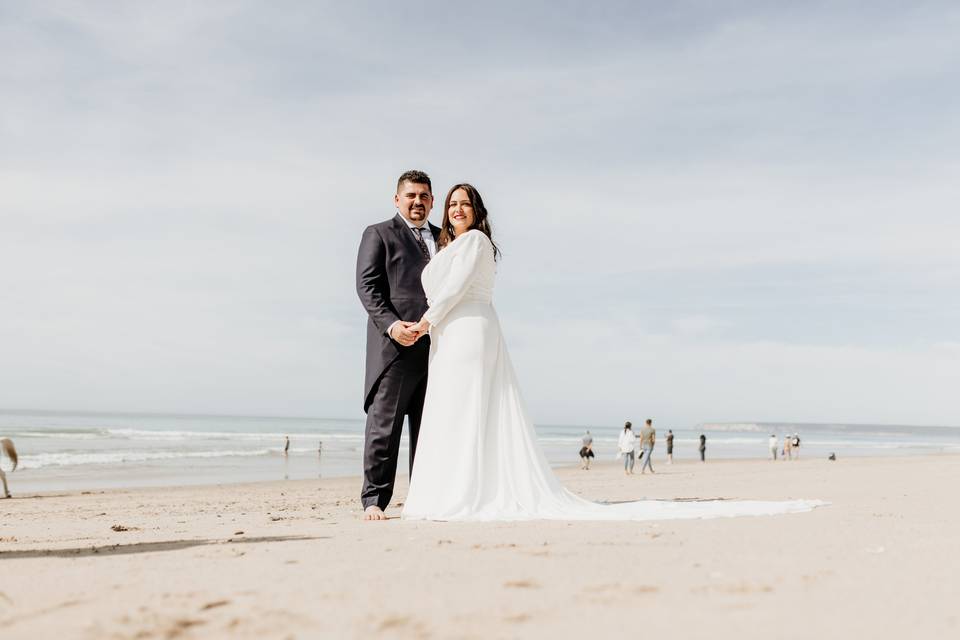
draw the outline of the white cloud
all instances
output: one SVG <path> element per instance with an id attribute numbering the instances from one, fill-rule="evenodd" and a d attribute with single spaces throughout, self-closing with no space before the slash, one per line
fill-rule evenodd
<path id="1" fill-rule="evenodd" d="M 507 337 L 528 400 L 541 411 L 544 420 L 561 423 L 613 422 L 656 415 L 662 424 L 691 424 L 702 421 L 769 421 L 957 424 L 953 416 L 955 381 L 960 378 L 960 359 L 937 348 L 891 349 L 768 342 L 719 343 L 678 336 L 645 334 L 625 322 L 599 327 L 555 319 L 544 325 L 506 326 Z"/>
<path id="2" fill-rule="evenodd" d="M 691 316 L 684 316 L 678 317 L 672 320 L 672 325 L 676 333 L 683 335 L 689 335 L 694 336 L 704 334 L 717 327 L 719 322 L 712 318 L 700 315 L 695 315 Z"/>
<path id="3" fill-rule="evenodd" d="M 956 125 L 959 12 L 949 4 L 872 10 L 869 26 L 853 6 L 721 9 L 706 3 L 604 5 L 585 15 L 552 4 L 474 7 L 397 16 L 369 6 L 233 3 L 134 5 L 60 2 L 10 4 L 0 14 L 0 148 L 0 286 L 6 311 L 0 318 L 0 406 L 335 415 L 359 414 L 364 319 L 353 291 L 353 259 L 362 227 L 389 216 L 394 176 L 413 165 L 430 170 L 438 190 L 467 178 L 483 189 L 504 252 L 497 300 L 537 419 L 620 417 L 626 397 L 676 420 L 743 418 L 956 422 L 937 376 L 955 375 L 950 345 L 957 341 L 957 259 L 960 127 Z M 457 26 L 466 19 L 487 36 L 465 48 Z M 540 26 L 521 28 L 517 10 Z M 823 375 L 818 360 L 844 376 Z M 883 377 L 883 361 L 899 367 Z"/>

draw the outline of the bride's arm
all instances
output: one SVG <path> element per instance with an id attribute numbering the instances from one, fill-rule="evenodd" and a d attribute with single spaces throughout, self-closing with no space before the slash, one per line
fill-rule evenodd
<path id="1" fill-rule="evenodd" d="M 440 289 L 430 300 L 430 305 L 418 326 L 423 325 L 426 329 L 439 323 L 462 298 L 475 278 L 484 259 L 492 259 L 489 238 L 481 231 L 473 229 L 457 240 L 456 244 L 450 246 L 455 252 L 448 271 L 445 275 Z"/>

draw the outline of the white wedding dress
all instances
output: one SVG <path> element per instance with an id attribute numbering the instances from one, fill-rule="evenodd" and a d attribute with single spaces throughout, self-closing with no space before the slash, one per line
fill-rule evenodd
<path id="1" fill-rule="evenodd" d="M 492 302 L 495 268 L 492 243 L 482 231 L 472 230 L 460 236 L 429 262 L 421 275 L 430 308 L 424 317 L 432 324 L 428 383 L 413 473 L 402 515 L 406 519 L 455 520 L 649 520 L 779 514 L 807 511 L 821 503 L 814 501 L 724 501 L 682 502 L 655 500 L 608 504 L 589 502 L 562 488 L 537 443 L 534 427 L 525 409 Z"/>

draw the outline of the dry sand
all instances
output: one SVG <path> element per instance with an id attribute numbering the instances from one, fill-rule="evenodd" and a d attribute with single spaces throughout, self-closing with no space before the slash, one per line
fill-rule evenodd
<path id="1" fill-rule="evenodd" d="M 658 474 L 628 477 L 613 463 L 585 472 L 572 468 L 557 472 L 569 488 L 590 499 L 825 499 L 832 504 L 809 513 L 770 517 L 640 523 L 485 523 L 361 522 L 357 478 L 30 496 L 17 495 L 16 474 L 11 476 L 14 499 L 0 502 L 0 638 L 308 638 L 325 637 L 502 638 L 633 637 L 656 638 L 960 638 L 960 519 L 955 492 L 960 477 L 960 456 L 819 460 L 657 464 Z"/>

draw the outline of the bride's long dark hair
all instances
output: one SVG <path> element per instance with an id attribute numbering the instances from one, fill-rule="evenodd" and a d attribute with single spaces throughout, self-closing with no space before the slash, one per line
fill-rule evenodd
<path id="1" fill-rule="evenodd" d="M 479 229 L 489 238 L 493 246 L 495 260 L 501 256 L 500 250 L 493 241 L 491 227 L 487 210 L 477 189 L 468 183 L 463 183 L 452 186 L 445 199 L 443 216 L 437 249 L 441 249 L 453 241 L 455 237 L 454 229 L 449 218 L 449 208 L 453 193 L 459 189 L 464 190 L 473 208 L 474 220 L 468 230 Z"/>

